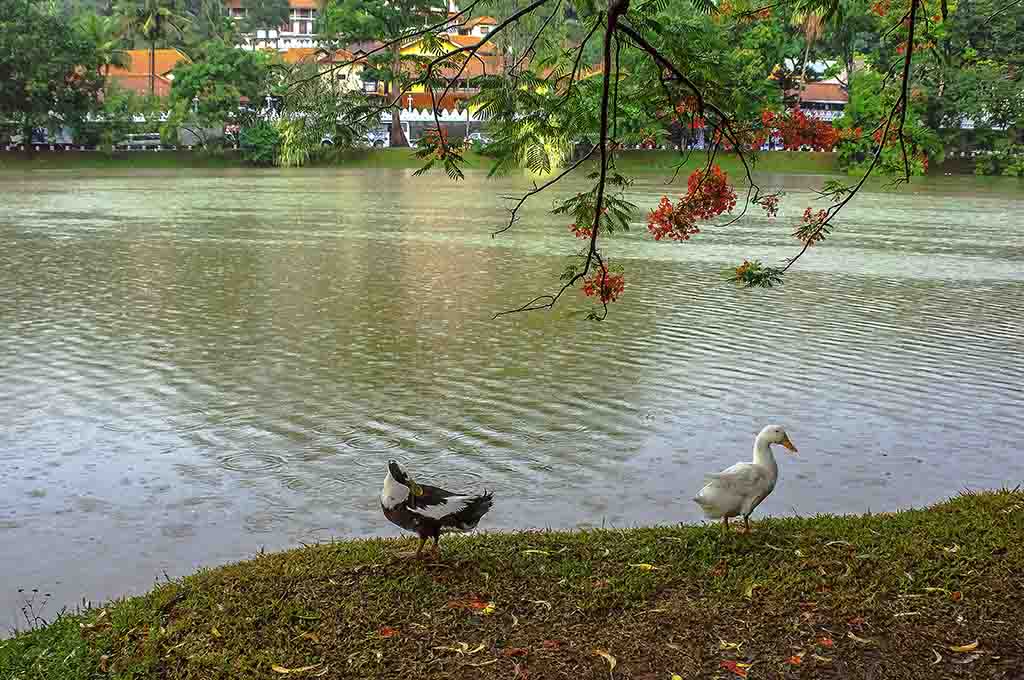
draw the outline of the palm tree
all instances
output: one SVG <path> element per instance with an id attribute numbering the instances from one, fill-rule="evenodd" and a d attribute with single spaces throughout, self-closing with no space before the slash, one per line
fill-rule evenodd
<path id="1" fill-rule="evenodd" d="M 799 109 L 805 85 L 809 54 L 812 44 L 820 38 L 824 29 L 824 23 L 822 15 L 813 11 L 807 14 L 799 13 L 795 14 L 792 21 L 793 25 L 798 26 L 803 33 L 805 44 L 805 50 L 801 63 L 796 105 Z"/>
<path id="2" fill-rule="evenodd" d="M 155 95 L 155 55 L 157 42 L 173 33 L 183 37 L 185 27 L 189 22 L 186 10 L 182 9 L 178 0 L 123 0 L 118 6 L 118 14 L 122 18 L 125 34 L 139 37 L 149 45 L 149 61 L 150 95 Z"/>
<path id="3" fill-rule="evenodd" d="M 127 66 L 127 52 L 124 50 L 119 22 L 115 18 L 93 13 L 79 15 L 75 22 L 75 27 L 89 42 L 93 44 L 98 57 L 97 73 L 106 79 L 111 66 L 123 67 Z"/>

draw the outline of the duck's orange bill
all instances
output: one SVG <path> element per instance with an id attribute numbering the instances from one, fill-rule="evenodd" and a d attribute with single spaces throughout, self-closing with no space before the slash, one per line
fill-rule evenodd
<path id="1" fill-rule="evenodd" d="M 788 437 L 788 434 L 782 442 L 781 442 L 784 447 L 790 451 L 795 454 L 798 452 L 797 448 Z"/>

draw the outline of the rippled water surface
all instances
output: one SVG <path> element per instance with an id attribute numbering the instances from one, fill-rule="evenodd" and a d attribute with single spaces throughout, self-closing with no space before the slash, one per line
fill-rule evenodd
<path id="1" fill-rule="evenodd" d="M 698 521 L 698 508 L 689 500 L 705 473 L 748 457 L 753 434 L 769 421 L 785 424 L 801 454 L 782 461 L 780 487 L 760 508 L 772 514 L 886 510 L 934 501 L 962 490 L 1024 481 L 1024 316 L 1024 184 L 984 185 L 969 177 L 918 183 L 901 193 L 869 193 L 852 204 L 834 238 L 804 259 L 781 290 L 744 292 L 722 282 L 724 268 L 747 257 L 775 263 L 795 251 L 789 232 L 821 177 L 767 178 L 787 188 L 781 220 L 748 218 L 685 244 L 654 243 L 641 225 L 607 247 L 627 268 L 627 294 L 601 325 L 569 313 L 587 306 L 576 296 L 554 313 L 491 319 L 492 314 L 554 287 L 566 253 L 576 247 L 564 224 L 545 214 L 551 199 L 539 199 L 512 233 L 490 239 L 503 214 L 495 196 L 526 183 L 471 176 L 462 186 L 401 171 L 346 171 L 140 173 L 0 173 L 0 624 L 14 625 L 29 588 L 52 594 L 45 611 L 145 589 L 157 578 L 278 548 L 335 537 L 398 534 L 382 517 L 376 497 L 387 457 L 404 460 L 417 476 L 452 487 L 495 489 L 497 504 L 483 525 L 497 529 Z M 648 209 L 663 190 L 653 178 L 634 187 L 631 199 Z"/>

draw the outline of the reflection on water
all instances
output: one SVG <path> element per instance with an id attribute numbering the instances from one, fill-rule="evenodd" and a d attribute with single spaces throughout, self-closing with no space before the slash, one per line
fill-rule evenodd
<path id="1" fill-rule="evenodd" d="M 418 475 L 454 487 L 495 488 L 497 502 L 486 527 L 612 525 L 699 520 L 692 497 L 704 474 L 748 456 L 754 432 L 772 420 L 786 425 L 802 455 L 782 461 L 780 486 L 762 509 L 771 514 L 878 510 L 931 502 L 963 489 L 1020 483 L 1024 476 L 1018 445 L 1024 430 L 1024 361 L 1019 354 L 1024 296 L 1024 200 L 1017 184 L 983 186 L 968 179 L 917 185 L 904 194 L 868 194 L 850 206 L 835 237 L 804 260 L 782 290 L 744 292 L 722 283 L 722 269 L 747 257 L 776 262 L 795 251 L 789 227 L 813 199 L 807 190 L 818 178 L 788 178 L 781 220 L 752 217 L 684 244 L 654 243 L 637 228 L 607 246 L 627 267 L 627 295 L 602 325 L 581 321 L 576 298 L 554 313 L 492 319 L 490 315 L 556 285 L 562 255 L 575 247 L 566 227 L 544 213 L 551 199 L 539 199 L 511 234 L 490 239 L 502 216 L 493 199 L 516 182 L 471 176 L 462 186 L 401 171 L 260 172 L 0 175 L 0 471 L 0 625 L 14 624 L 21 587 L 47 589 L 61 605 L 144 589 L 165 571 L 171 575 L 303 541 L 397 532 L 381 516 L 376 496 L 388 456 L 402 459 Z M 634 186 L 632 200 L 650 208 L 663 188 L 654 180 Z"/>

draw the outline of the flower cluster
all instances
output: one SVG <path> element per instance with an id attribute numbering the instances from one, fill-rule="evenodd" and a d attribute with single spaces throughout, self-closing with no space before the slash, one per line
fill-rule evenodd
<path id="1" fill-rule="evenodd" d="M 778 213 L 779 199 L 779 194 L 772 194 L 761 197 L 756 201 L 762 208 L 768 217 L 776 217 Z"/>
<path id="2" fill-rule="evenodd" d="M 575 223 L 569 225 L 570 231 L 578 238 L 590 238 L 592 235 L 592 227 L 587 225 L 581 226 Z"/>
<path id="3" fill-rule="evenodd" d="M 614 302 L 623 294 L 625 285 L 623 273 L 612 273 L 607 266 L 602 264 L 593 274 L 583 280 L 582 291 L 587 297 L 598 297 L 602 303 Z"/>
<path id="4" fill-rule="evenodd" d="M 683 207 L 683 198 L 677 206 L 671 202 L 667 196 L 663 196 L 657 209 L 651 212 L 648 217 L 648 229 L 655 240 L 660 240 L 666 237 L 680 241 L 689 239 L 691 235 L 700 233 L 700 229 L 696 225 L 689 214 Z"/>
<path id="5" fill-rule="evenodd" d="M 729 184 L 727 174 L 723 172 L 717 164 L 706 174 L 701 170 L 696 170 L 689 177 L 687 194 L 674 204 L 664 195 L 657 208 L 648 215 L 648 229 L 656 241 L 666 238 L 680 241 L 689 239 L 691 235 L 700 233 L 697 220 L 708 220 L 726 212 L 731 212 L 736 205 L 736 192 Z"/>
<path id="6" fill-rule="evenodd" d="M 766 110 L 761 113 L 762 131 L 754 140 L 754 147 L 760 146 L 769 139 L 780 139 L 785 149 L 796 150 L 806 147 L 830 152 L 843 139 L 861 136 L 860 130 L 842 131 L 834 127 L 828 122 L 807 116 L 801 109 L 793 108 L 782 114 Z"/>
<path id="7" fill-rule="evenodd" d="M 829 217 L 829 211 L 824 209 L 814 212 L 811 207 L 807 207 L 804 212 L 802 218 L 803 225 L 799 228 L 795 234 L 799 240 L 809 245 L 813 245 L 823 240 L 827 232 L 825 224 Z"/>

